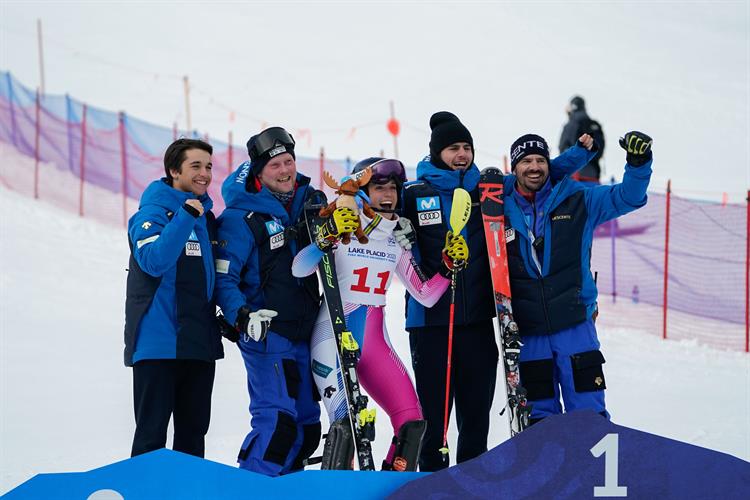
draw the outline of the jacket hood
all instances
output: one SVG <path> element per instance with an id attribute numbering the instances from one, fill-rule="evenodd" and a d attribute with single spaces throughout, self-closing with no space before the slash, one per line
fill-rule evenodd
<path id="1" fill-rule="evenodd" d="M 151 182 L 141 197 L 139 209 L 149 205 L 155 205 L 170 211 L 177 211 L 188 199 L 198 199 L 206 210 L 211 210 L 213 207 L 213 201 L 207 193 L 198 197 L 192 193 L 180 191 L 167 184 L 166 177 L 161 179 Z"/>
<path id="2" fill-rule="evenodd" d="M 246 189 L 247 182 L 255 182 L 255 177 L 252 171 L 250 162 L 246 161 L 227 177 L 222 185 L 222 196 L 225 202 L 226 208 L 231 208 L 249 211 L 255 211 L 277 217 L 286 222 L 290 218 L 286 209 L 277 198 L 273 196 L 270 190 L 264 186 L 257 192 L 251 192 Z M 304 192 L 309 184 L 310 179 L 297 171 L 296 180 L 295 206 L 300 191 Z"/>
<path id="3" fill-rule="evenodd" d="M 452 193 L 454 189 L 461 187 L 469 191 L 475 189 L 478 183 L 480 174 L 478 168 L 474 162 L 464 171 L 442 169 L 437 167 L 426 158 L 417 164 L 417 179 L 426 181 L 442 194 L 448 195 Z"/>

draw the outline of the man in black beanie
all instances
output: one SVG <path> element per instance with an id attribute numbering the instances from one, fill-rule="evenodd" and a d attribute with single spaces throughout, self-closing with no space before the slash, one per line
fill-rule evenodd
<path id="1" fill-rule="evenodd" d="M 489 427 L 489 414 L 494 396 L 498 357 L 492 321 L 495 309 L 480 211 L 476 209 L 472 213 L 466 226 L 456 238 L 465 239 L 469 255 L 465 266 L 456 273 L 455 307 L 451 378 L 451 401 L 455 399 L 459 435 L 456 451 L 457 462 L 463 462 L 486 452 Z M 454 189 L 462 187 L 471 193 L 473 203 L 478 200 L 479 169 L 474 163 L 474 143 L 468 128 L 451 112 L 443 111 L 431 115 L 430 124 L 432 131 L 429 146 L 430 154 L 417 165 L 417 181 L 407 184 L 404 190 L 404 215 L 413 222 L 417 237 L 412 251 L 424 272 L 430 276 L 449 263 L 444 254 L 453 235 L 446 236 Z M 448 342 L 450 293 L 445 293 L 434 307 L 426 308 L 411 296 L 407 297 L 406 327 L 410 335 L 410 345 L 417 390 L 427 426 L 419 462 L 421 471 L 435 471 L 449 466 L 448 455 L 442 453 Z M 476 290 L 487 290 L 486 294 L 476 293 Z"/>
<path id="2" fill-rule="evenodd" d="M 561 397 L 566 411 L 590 409 L 608 418 L 604 398 L 605 381 L 602 366 L 604 362 L 594 323 L 597 313 L 597 292 L 590 268 L 592 240 L 596 226 L 644 206 L 647 200 L 646 192 L 651 174 L 651 138 L 638 131 L 626 133 L 619 143 L 628 152 L 622 184 L 602 186 L 587 186 L 567 176 L 551 175 L 547 142 L 538 135 L 528 134 L 516 139 L 510 150 L 513 174 L 504 178 L 505 229 L 513 312 L 521 334 L 520 375 L 532 408 L 531 424 L 550 415 L 562 413 Z M 592 136 L 585 134 L 578 138 L 578 145 L 589 150 L 588 159 L 598 152 Z"/>
<path id="3" fill-rule="evenodd" d="M 431 133 L 430 152 L 417 166 L 417 181 L 406 184 L 403 192 L 405 217 L 411 220 L 415 228 L 417 242 L 412 250 L 420 266 L 427 275 L 433 275 L 449 262 L 444 257 L 449 241 L 459 237 L 465 239 L 469 256 L 456 278 L 450 402 L 455 400 L 458 429 L 456 460 L 460 463 L 486 452 L 491 408 L 496 385 L 498 354 L 493 323 L 495 307 L 481 215 L 478 205 L 479 168 L 474 164 L 474 141 L 468 129 L 453 113 L 442 111 L 433 114 L 430 120 Z M 409 332 L 412 361 L 418 394 L 425 418 L 428 423 L 419 462 L 421 471 L 435 471 L 449 466 L 449 455 L 441 453 L 443 434 L 448 343 L 450 293 L 445 293 L 434 307 L 425 308 L 412 297 L 407 297 L 406 328 Z M 454 190 L 459 187 L 466 189 L 472 197 L 472 214 L 460 235 L 450 235 L 448 223 Z M 573 148 L 574 152 L 560 157 L 561 168 L 574 171 L 590 159 L 584 148 Z"/>

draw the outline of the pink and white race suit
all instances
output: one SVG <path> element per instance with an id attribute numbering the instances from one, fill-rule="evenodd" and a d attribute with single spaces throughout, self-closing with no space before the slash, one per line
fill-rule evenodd
<path id="1" fill-rule="evenodd" d="M 426 307 L 434 305 L 450 285 L 450 280 L 438 274 L 426 281 L 422 280 L 414 265 L 411 252 L 398 245 L 392 234 L 399 218 L 388 220 L 377 215 L 373 220 L 360 213 L 360 223 L 370 242 L 361 245 L 354 237 L 349 245 L 339 245 L 334 252 L 340 291 L 347 325 L 361 349 L 361 356 L 357 366 L 357 374 L 362 388 L 389 416 L 395 437 L 404 423 L 423 418 L 414 385 L 404 365 L 392 347 L 384 321 L 386 294 L 395 272 L 410 294 Z M 333 331 L 325 304 L 321 309 L 314 327 L 311 340 L 312 373 L 331 422 L 347 416 L 346 401 Z M 323 254 L 313 243 L 298 253 L 291 269 L 295 276 L 301 277 L 314 273 Z M 395 449 L 392 445 L 385 460 L 390 463 Z"/>

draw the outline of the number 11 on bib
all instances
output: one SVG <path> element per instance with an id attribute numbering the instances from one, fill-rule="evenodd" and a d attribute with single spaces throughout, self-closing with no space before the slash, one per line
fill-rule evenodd
<path id="1" fill-rule="evenodd" d="M 480 204 L 487 247 L 493 287 L 500 341 L 501 358 L 504 368 L 507 402 L 500 415 L 507 411 L 511 437 L 519 433 L 529 426 L 531 407 L 526 400 L 526 391 L 520 384 L 519 364 L 521 341 L 519 329 L 513 318 L 506 246 L 503 192 L 503 175 L 498 168 L 490 167 L 482 170 L 479 183 L 480 197 Z"/>

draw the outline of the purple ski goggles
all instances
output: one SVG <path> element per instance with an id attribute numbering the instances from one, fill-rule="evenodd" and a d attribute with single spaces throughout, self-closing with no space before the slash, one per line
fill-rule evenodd
<path id="1" fill-rule="evenodd" d="M 384 184 L 393 179 L 398 184 L 404 184 L 407 180 L 404 165 L 399 160 L 391 159 L 384 159 L 376 162 L 369 166 L 372 172 L 370 183 L 379 184 Z"/>

